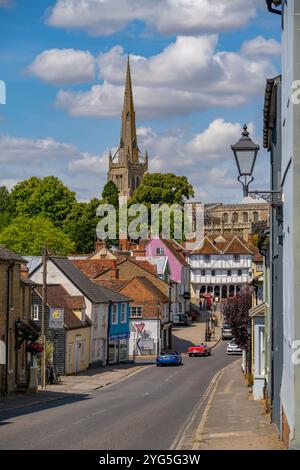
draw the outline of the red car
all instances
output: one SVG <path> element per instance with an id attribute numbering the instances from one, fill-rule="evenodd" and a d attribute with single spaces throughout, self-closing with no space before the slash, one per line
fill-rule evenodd
<path id="1" fill-rule="evenodd" d="M 199 345 L 195 345 L 188 348 L 187 352 L 189 356 L 189 357 L 194 356 L 210 356 L 211 354 L 211 348 L 206 344 L 201 344 Z"/>

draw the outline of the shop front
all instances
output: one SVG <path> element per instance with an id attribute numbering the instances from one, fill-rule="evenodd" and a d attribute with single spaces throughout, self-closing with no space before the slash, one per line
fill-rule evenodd
<path id="1" fill-rule="evenodd" d="M 128 360 L 129 352 L 129 340 L 130 332 L 120 334 L 110 335 L 109 339 L 108 356 L 108 363 L 111 364 L 119 363 Z"/>

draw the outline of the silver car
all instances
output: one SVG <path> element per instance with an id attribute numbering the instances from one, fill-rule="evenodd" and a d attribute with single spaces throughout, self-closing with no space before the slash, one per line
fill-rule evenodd
<path id="1" fill-rule="evenodd" d="M 227 346 L 227 354 L 230 355 L 242 355 L 242 348 L 235 343 L 234 341 L 230 341 Z"/>

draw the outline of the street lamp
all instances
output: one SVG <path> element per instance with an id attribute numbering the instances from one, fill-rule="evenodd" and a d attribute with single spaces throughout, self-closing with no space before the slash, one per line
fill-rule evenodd
<path id="1" fill-rule="evenodd" d="M 246 123 L 243 128 L 242 136 L 238 142 L 231 146 L 239 172 L 238 181 L 242 184 L 244 197 L 250 196 L 254 199 L 262 198 L 272 205 L 274 208 L 282 207 L 282 192 L 277 190 L 249 191 L 249 185 L 254 181 L 253 172 L 260 146 L 256 144 L 250 138 Z"/>

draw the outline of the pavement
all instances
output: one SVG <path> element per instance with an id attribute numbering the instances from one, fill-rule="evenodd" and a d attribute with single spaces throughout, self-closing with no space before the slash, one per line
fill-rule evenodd
<path id="1" fill-rule="evenodd" d="M 263 402 L 253 400 L 252 396 L 249 392 L 244 379 L 241 368 L 241 360 L 237 360 L 225 368 L 215 377 L 214 384 L 210 397 L 202 416 L 194 438 L 193 450 L 284 450 L 284 446 L 278 439 L 274 425 L 270 423 L 270 415 L 265 414 Z"/>

